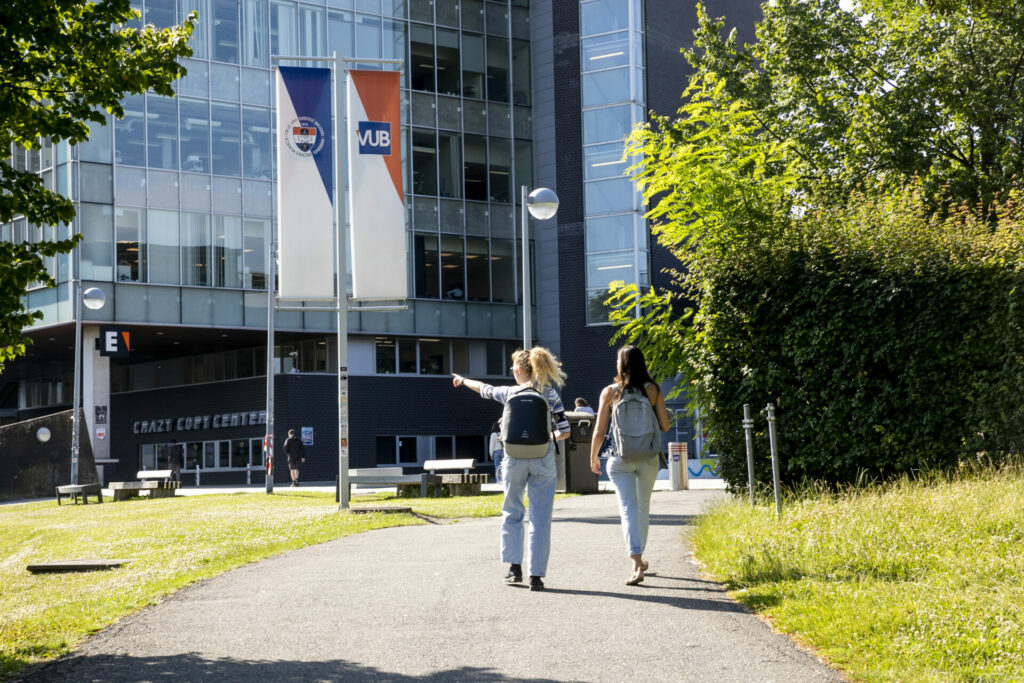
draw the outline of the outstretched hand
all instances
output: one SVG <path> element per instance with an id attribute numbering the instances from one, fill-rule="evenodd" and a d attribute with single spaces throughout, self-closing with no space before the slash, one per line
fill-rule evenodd
<path id="1" fill-rule="evenodd" d="M 462 376 L 455 373 L 451 373 L 453 387 L 457 388 L 463 385 L 464 379 Z"/>

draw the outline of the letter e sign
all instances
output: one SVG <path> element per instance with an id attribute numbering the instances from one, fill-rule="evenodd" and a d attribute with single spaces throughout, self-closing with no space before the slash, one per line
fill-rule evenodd
<path id="1" fill-rule="evenodd" d="M 117 357 L 128 357 L 130 350 L 130 333 L 127 329 L 111 327 L 100 327 L 100 353 L 102 356 Z"/>

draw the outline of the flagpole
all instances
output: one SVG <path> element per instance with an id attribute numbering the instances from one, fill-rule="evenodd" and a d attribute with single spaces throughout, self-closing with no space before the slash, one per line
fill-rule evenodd
<path id="1" fill-rule="evenodd" d="M 342 175 L 347 171 L 344 163 L 347 141 L 347 122 L 343 90 L 343 75 L 347 76 L 344 59 L 333 51 L 335 79 L 335 194 L 337 258 L 336 264 L 337 280 L 337 353 L 338 377 L 338 487 L 337 498 L 340 510 L 348 510 L 350 502 L 349 471 L 349 426 L 348 403 L 349 388 L 347 330 L 348 301 L 347 290 L 347 250 L 345 229 L 344 194 L 345 182 Z"/>

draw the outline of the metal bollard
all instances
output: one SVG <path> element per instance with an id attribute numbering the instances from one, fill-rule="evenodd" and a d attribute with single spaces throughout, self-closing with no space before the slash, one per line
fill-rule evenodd
<path id="1" fill-rule="evenodd" d="M 773 477 L 774 494 L 777 519 L 781 517 L 780 478 L 779 471 L 779 466 L 777 450 L 775 409 L 773 403 L 768 403 L 766 407 L 769 432 Z"/>
<path id="2" fill-rule="evenodd" d="M 251 485 L 251 464 L 247 464 L 246 473 L 246 486 Z"/>
<path id="3" fill-rule="evenodd" d="M 195 467 L 195 486 L 199 487 L 200 483 L 200 468 L 198 464 L 198 462 Z"/>
<path id="4" fill-rule="evenodd" d="M 748 474 L 748 483 L 751 506 L 755 506 L 755 495 L 754 490 L 755 484 L 754 469 L 753 450 L 752 431 L 754 422 L 750 414 L 750 408 L 749 404 L 743 404 L 743 419 L 742 423 L 745 434 Z"/>

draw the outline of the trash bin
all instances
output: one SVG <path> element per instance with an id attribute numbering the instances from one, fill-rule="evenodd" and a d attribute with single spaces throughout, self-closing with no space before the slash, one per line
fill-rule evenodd
<path id="1" fill-rule="evenodd" d="M 670 442 L 668 445 L 668 462 L 670 489 L 674 491 L 688 489 L 687 452 L 687 444 L 682 442 Z"/>
<path id="2" fill-rule="evenodd" d="M 564 457 L 565 491 L 572 493 L 594 493 L 598 491 L 598 476 L 591 471 L 589 462 L 591 441 L 596 418 L 593 413 L 578 411 L 569 411 L 564 414 L 570 425 L 571 433 L 570 439 L 558 442 L 564 445 Z"/>

